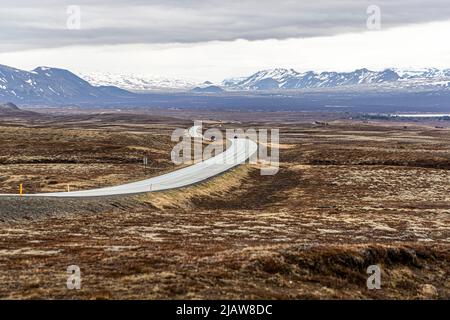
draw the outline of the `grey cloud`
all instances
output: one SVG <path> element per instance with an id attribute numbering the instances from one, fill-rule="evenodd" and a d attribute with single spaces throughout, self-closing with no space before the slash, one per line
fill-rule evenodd
<path id="1" fill-rule="evenodd" d="M 229 0 L 225 1 L 211 0 L 183 0 L 145 1 L 135 0 L 109 1 L 105 0 L 91 1 L 80 0 L 62 1 L 51 0 L 35 1 L 28 0 L 20 1 L 3 0 L 0 12 L 0 51 L 9 51 L 21 49 L 57 47 L 71 45 L 92 45 L 142 43 L 166 43 L 177 42 L 192 43 L 205 41 L 245 39 L 249 40 L 278 39 L 335 35 L 341 33 L 366 31 L 366 8 L 373 3 L 381 8 L 383 29 L 408 24 L 446 20 L 450 19 L 450 6 L 447 0 L 377 0 L 373 1 L 359 0 L 338 1 L 334 0 L 299 1 L 289 0 L 270 1 L 266 0 Z M 80 5 L 82 12 L 82 30 L 66 30 L 66 9 L 67 5 Z"/>

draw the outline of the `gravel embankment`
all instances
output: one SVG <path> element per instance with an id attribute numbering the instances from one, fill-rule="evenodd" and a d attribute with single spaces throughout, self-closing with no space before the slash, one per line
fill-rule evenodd
<path id="1" fill-rule="evenodd" d="M 79 212 L 90 212 L 94 213 L 118 211 L 129 211 L 130 208 L 142 205 L 136 201 L 135 197 L 123 197 L 94 198 L 85 199 L 30 198 L 6 197 L 0 199 L 0 222 L 5 222 L 19 220 L 23 219 L 30 220 L 58 215 L 73 214 Z"/>

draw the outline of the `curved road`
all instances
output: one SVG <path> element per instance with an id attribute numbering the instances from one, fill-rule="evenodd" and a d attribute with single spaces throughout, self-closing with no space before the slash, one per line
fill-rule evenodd
<path id="1" fill-rule="evenodd" d="M 119 195 L 134 194 L 172 189 L 191 185 L 202 181 L 224 172 L 244 162 L 257 151 L 257 144 L 253 141 L 249 139 L 235 138 L 237 139 L 230 140 L 231 144 L 227 150 L 216 156 L 188 167 L 183 168 L 163 175 L 140 181 L 116 186 L 81 191 L 48 193 L 22 195 L 28 197 L 95 197 Z M 188 130 L 189 135 L 193 137 L 203 137 L 197 125 Z M 1 194 L 0 196 L 19 196 L 12 194 Z"/>

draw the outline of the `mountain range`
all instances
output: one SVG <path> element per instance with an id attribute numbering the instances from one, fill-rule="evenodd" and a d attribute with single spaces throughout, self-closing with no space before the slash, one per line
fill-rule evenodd
<path id="1" fill-rule="evenodd" d="M 97 73 L 85 73 L 81 75 L 82 78 L 97 86 L 105 85 L 118 87 L 135 92 L 170 91 L 204 93 L 220 93 L 224 91 L 258 91 L 311 89 L 320 88 L 358 88 L 376 87 L 388 89 L 441 89 L 449 87 L 450 77 L 450 69 L 441 70 L 433 68 L 419 70 L 387 69 L 380 71 L 372 71 L 365 68 L 349 72 L 340 72 L 328 71 L 319 73 L 314 71 L 298 72 L 292 69 L 277 68 L 259 71 L 251 75 L 243 77 L 226 79 L 219 83 L 213 83 L 209 81 L 202 82 L 189 79 L 159 78 L 150 76 L 131 74 Z"/>
<path id="2" fill-rule="evenodd" d="M 372 86 L 379 86 L 404 88 L 413 86 L 424 87 L 448 88 L 450 81 L 450 69 L 444 70 L 435 69 L 411 70 L 386 69 L 382 71 L 373 71 L 366 69 L 359 69 L 352 72 L 324 72 L 318 73 L 311 71 L 301 73 L 291 69 L 271 69 L 257 72 L 248 77 L 226 79 L 220 85 L 231 90 L 243 90 L 247 91 L 260 90 L 290 90 L 301 89 L 324 88 L 352 87 L 357 86 L 363 87 Z"/>
<path id="3" fill-rule="evenodd" d="M 246 97 L 246 92 L 255 93 L 260 92 L 262 100 L 266 92 L 277 91 L 282 99 L 292 99 L 292 95 L 305 100 L 308 92 L 324 92 L 328 95 L 332 94 L 339 100 L 327 101 L 327 103 L 340 103 L 339 97 L 346 91 L 350 97 L 357 95 L 364 98 L 366 92 L 372 91 L 385 96 L 379 103 L 392 105 L 392 95 L 413 94 L 421 93 L 424 98 L 433 96 L 438 100 L 432 105 L 448 105 L 445 101 L 437 97 L 443 93 L 447 97 L 450 93 L 450 69 L 441 70 L 437 69 L 410 70 L 388 69 L 381 71 L 373 71 L 366 69 L 359 69 L 352 72 L 298 72 L 292 69 L 275 69 L 259 71 L 247 77 L 228 79 L 216 84 L 209 81 L 199 83 L 158 79 L 159 87 L 166 90 L 153 90 L 155 83 L 136 76 L 130 80 L 128 76 L 105 77 L 79 76 L 67 70 L 55 68 L 39 67 L 31 71 L 26 71 L 6 66 L 0 64 L 0 102 L 11 102 L 21 105 L 89 105 L 93 106 L 126 105 L 131 106 L 146 105 L 177 107 L 189 105 L 211 107 L 225 105 L 246 105 L 250 103 Z M 412 100 L 402 100 L 405 105 L 410 105 Z M 425 107 L 428 102 L 421 102 Z M 281 91 L 289 92 L 284 95 Z M 320 97 L 315 99 L 325 99 Z"/>

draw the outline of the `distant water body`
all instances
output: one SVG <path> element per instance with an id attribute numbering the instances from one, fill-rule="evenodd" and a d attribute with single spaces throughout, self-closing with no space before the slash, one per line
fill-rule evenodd
<path id="1" fill-rule="evenodd" d="M 446 117 L 450 117 L 450 114 L 393 114 L 390 116 L 395 117 L 400 117 L 417 118 L 435 118 Z"/>

